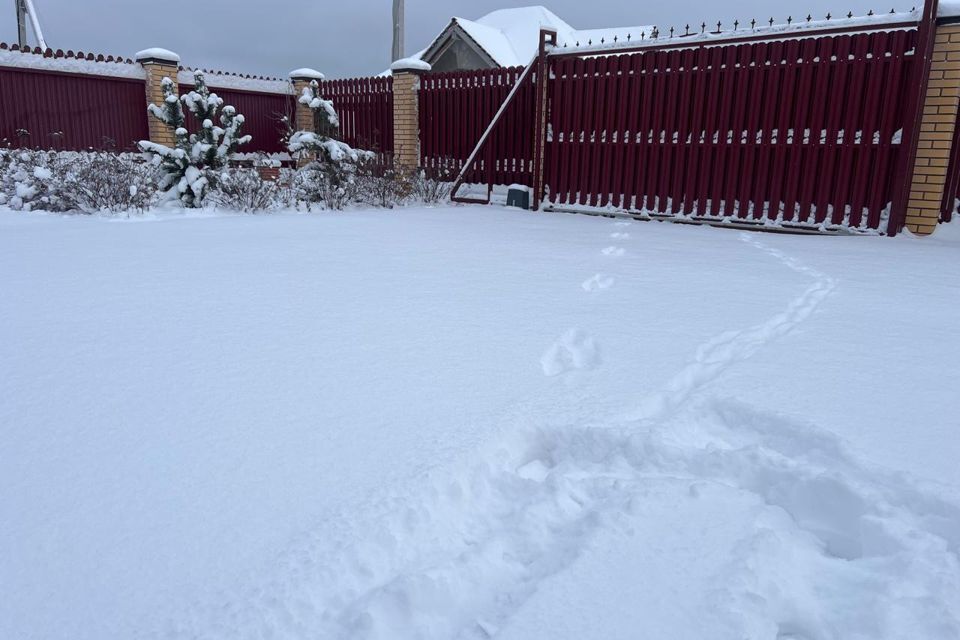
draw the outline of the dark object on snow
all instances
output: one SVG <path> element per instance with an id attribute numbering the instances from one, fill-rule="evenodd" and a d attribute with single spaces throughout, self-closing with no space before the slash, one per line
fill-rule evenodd
<path id="1" fill-rule="evenodd" d="M 507 200 L 507 207 L 517 207 L 523 209 L 529 209 L 530 201 L 530 195 L 529 191 L 526 187 L 520 188 L 511 187 L 508 191 Z"/>

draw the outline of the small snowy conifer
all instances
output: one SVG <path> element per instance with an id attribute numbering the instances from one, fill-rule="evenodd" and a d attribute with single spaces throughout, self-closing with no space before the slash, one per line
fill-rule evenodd
<path id="1" fill-rule="evenodd" d="M 178 197 L 185 207 L 200 207 L 209 187 L 210 177 L 229 164 L 230 157 L 239 146 L 250 141 L 251 136 L 239 134 L 245 119 L 231 106 L 223 106 L 223 100 L 207 88 L 202 71 L 196 71 L 194 90 L 183 96 L 178 96 L 176 84 L 169 78 L 163 79 L 164 104 L 160 106 L 151 104 L 148 109 L 153 116 L 175 129 L 175 146 L 171 147 L 148 141 L 140 141 L 138 146 L 143 152 L 150 154 L 164 172 L 159 187 L 171 197 Z M 201 124 L 199 133 L 190 135 L 185 127 L 184 104 Z M 214 124 L 221 107 L 220 126 Z"/>
<path id="2" fill-rule="evenodd" d="M 339 129 L 339 118 L 332 102 L 321 97 L 319 84 L 315 79 L 304 89 L 298 101 L 313 111 L 313 131 L 302 130 L 294 133 L 289 138 L 289 149 L 291 153 L 300 153 L 315 154 L 319 163 L 337 165 L 345 161 L 354 163 L 373 155 L 368 152 L 355 150 L 348 145 L 336 139 Z"/>

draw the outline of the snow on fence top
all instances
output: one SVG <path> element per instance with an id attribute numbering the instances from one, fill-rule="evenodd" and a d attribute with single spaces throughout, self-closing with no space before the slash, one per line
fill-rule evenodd
<path id="1" fill-rule="evenodd" d="M 57 50 L 25 47 L 22 51 L 17 44 L 10 45 L 0 41 L 0 66 L 12 67 L 71 73 L 77 73 L 145 80 L 146 75 L 143 67 L 128 58 L 109 56 L 101 54 Z"/>
<path id="2" fill-rule="evenodd" d="M 938 17 L 955 17 L 960 16 L 960 0 L 941 0 L 938 7 Z"/>
<path id="3" fill-rule="evenodd" d="M 199 70 L 204 73 L 207 85 L 213 89 L 226 89 L 269 93 L 288 94 L 293 94 L 293 85 L 289 80 L 272 77 L 247 75 L 216 70 L 198 69 L 188 67 L 181 67 L 178 77 L 178 83 L 192 85 L 194 81 L 194 72 Z"/>
<path id="4" fill-rule="evenodd" d="M 137 61 L 152 60 L 161 60 L 175 62 L 180 62 L 181 59 L 179 55 L 169 50 L 161 48 L 150 48 L 137 52 L 135 56 Z"/>
<path id="5" fill-rule="evenodd" d="M 915 8 L 907 12 L 873 13 L 858 17 L 850 13 L 846 17 L 836 18 L 829 13 L 822 19 L 816 20 L 809 14 L 804 18 L 797 20 L 790 16 L 785 23 L 776 23 L 772 17 L 765 24 L 754 20 L 746 24 L 736 20 L 726 25 L 720 20 L 714 26 L 703 22 L 699 26 L 687 24 L 683 29 L 670 28 L 667 32 L 655 27 L 649 32 L 617 34 L 611 39 L 603 38 L 599 41 L 578 41 L 572 44 L 566 43 L 553 49 L 551 53 L 557 55 L 593 53 L 614 53 L 619 49 L 632 49 L 648 46 L 653 48 L 670 44 L 710 44 L 738 38 L 767 36 L 771 40 L 810 32 L 813 36 L 819 31 L 842 29 L 847 33 L 856 33 L 859 27 L 865 31 L 888 25 L 892 28 L 906 28 L 906 24 L 917 25 L 922 13 Z M 940 16 L 960 15 L 960 0 L 941 3 Z"/>
<path id="6" fill-rule="evenodd" d="M 310 68 L 300 68 L 292 71 L 288 74 L 291 79 L 299 79 L 303 78 L 316 80 L 320 81 L 325 79 L 325 75 L 320 72 Z"/>
<path id="7" fill-rule="evenodd" d="M 429 72 L 432 68 L 430 64 L 417 58 L 411 57 L 409 58 L 405 58 L 395 61 L 390 68 L 393 71 L 405 71 L 403 70 Z"/>
<path id="8" fill-rule="evenodd" d="M 25 47 L 22 51 L 18 45 L 0 42 L 0 67 L 6 67 L 134 79 L 145 81 L 146 73 L 143 67 L 131 59 L 118 56 L 58 50 Z M 213 88 L 284 94 L 292 94 L 292 84 L 286 79 L 203 69 L 208 85 Z M 174 61 L 171 55 L 180 60 L 176 54 L 162 49 L 147 49 L 136 54 L 137 59 L 159 58 Z M 181 66 L 177 81 L 184 84 L 193 84 L 194 69 Z"/>

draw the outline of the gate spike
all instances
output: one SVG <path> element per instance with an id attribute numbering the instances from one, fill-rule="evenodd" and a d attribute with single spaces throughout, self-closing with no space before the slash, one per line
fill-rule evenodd
<path id="1" fill-rule="evenodd" d="M 685 36 L 687 36 L 689 35 L 690 27 L 689 23 L 687 23 L 685 27 Z"/>
<path id="2" fill-rule="evenodd" d="M 705 34 L 706 24 L 704 21 L 701 26 L 701 31 L 702 35 L 704 32 Z"/>
<path id="3" fill-rule="evenodd" d="M 592 46 L 592 38 L 588 40 L 588 46 Z"/>
<path id="4" fill-rule="evenodd" d="M 618 36 L 616 34 L 613 39 L 613 41 L 615 44 L 618 40 Z"/>
<path id="5" fill-rule="evenodd" d="M 577 47 L 581 46 L 580 45 L 579 41 L 577 41 L 575 46 Z"/>
<path id="6" fill-rule="evenodd" d="M 827 16 L 826 14 L 826 20 L 830 21 L 832 17 L 831 13 L 828 12 Z"/>
<path id="7" fill-rule="evenodd" d="M 806 17 L 806 21 L 809 22 L 812 20 L 812 15 L 808 13 L 808 16 Z"/>
<path id="8" fill-rule="evenodd" d="M 788 16 L 787 23 L 789 25 L 791 25 L 793 20 L 792 16 Z"/>
<path id="9" fill-rule="evenodd" d="M 628 31 L 627 39 L 628 43 L 631 39 L 631 35 Z"/>
<path id="10" fill-rule="evenodd" d="M 605 44 L 605 39 L 603 36 L 600 41 L 601 44 Z"/>
<path id="11" fill-rule="evenodd" d="M 669 33 L 670 33 L 670 38 L 672 39 L 674 36 L 674 27 L 671 26 Z"/>
<path id="12" fill-rule="evenodd" d="M 719 21 L 718 20 L 717 27 L 717 32 L 715 33 L 721 33 L 721 24 L 723 24 Z"/>
<path id="13" fill-rule="evenodd" d="M 739 20 L 735 20 L 734 23 L 734 31 L 737 31 L 738 29 L 739 24 Z"/>
<path id="14" fill-rule="evenodd" d="M 769 24 L 771 28 L 772 27 L 774 23 L 774 19 L 772 16 L 769 20 Z"/>
<path id="15" fill-rule="evenodd" d="M 868 12 L 868 17 L 870 17 L 874 16 L 874 12 L 871 8 Z"/>
<path id="16" fill-rule="evenodd" d="M 848 19 L 852 19 L 853 15 L 853 12 L 851 11 L 849 11 L 847 17 Z"/>
<path id="17" fill-rule="evenodd" d="M 755 31 L 756 27 L 756 21 L 757 20 L 753 19 L 751 21 L 751 29 Z"/>

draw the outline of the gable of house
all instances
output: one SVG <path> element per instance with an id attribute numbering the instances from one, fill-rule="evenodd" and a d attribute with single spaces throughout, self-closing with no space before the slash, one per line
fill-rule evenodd
<path id="1" fill-rule="evenodd" d="M 548 29 L 558 32 L 558 46 L 586 45 L 589 41 L 599 42 L 602 37 L 611 41 L 615 35 L 622 39 L 630 35 L 637 37 L 642 33 L 650 33 L 653 27 L 645 26 L 577 30 L 542 5 L 494 11 L 476 20 L 455 17 L 427 48 L 414 56 L 431 64 L 434 71 L 466 70 L 501 67 L 526 66 L 537 53 L 540 29 Z"/>

